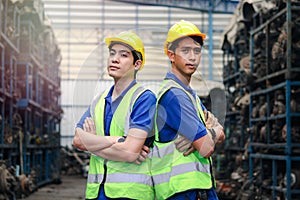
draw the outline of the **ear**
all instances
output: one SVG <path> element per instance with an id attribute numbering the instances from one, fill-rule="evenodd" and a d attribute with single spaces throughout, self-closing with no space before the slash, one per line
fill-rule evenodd
<path id="1" fill-rule="evenodd" d="M 167 55 L 168 56 L 170 61 L 173 62 L 174 62 L 174 58 L 175 54 L 172 50 L 168 50 Z"/>
<path id="2" fill-rule="evenodd" d="M 141 68 L 142 62 L 141 60 L 137 60 L 135 63 L 135 70 L 137 71 Z"/>

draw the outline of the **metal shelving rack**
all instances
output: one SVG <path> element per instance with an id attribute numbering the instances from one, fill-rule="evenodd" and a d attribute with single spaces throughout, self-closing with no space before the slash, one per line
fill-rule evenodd
<path id="1" fill-rule="evenodd" d="M 35 188 L 47 183 L 59 180 L 60 176 L 59 154 L 60 148 L 60 124 L 62 111 L 60 103 L 60 80 L 59 67 L 61 59 L 60 50 L 56 41 L 51 25 L 46 23 L 44 16 L 43 4 L 42 0 L 28 0 L 24 1 L 2 0 L 0 7 L 2 11 L 0 17 L 0 100 L 0 160 L 1 164 L 4 162 L 7 168 L 11 167 L 15 169 L 15 173 L 12 176 L 24 175 L 31 180 Z M 23 194 L 29 191 L 19 191 Z M 4 192 L 6 188 L 1 188 Z"/>
<path id="2" fill-rule="evenodd" d="M 261 194 L 267 193 L 271 195 L 273 200 L 279 198 L 292 199 L 299 198 L 300 194 L 299 181 L 299 174 L 293 174 L 293 169 L 298 173 L 297 168 L 300 163 L 300 144 L 292 134 L 292 128 L 296 126 L 300 118 L 300 111 L 291 111 L 291 99 L 296 98 L 292 91 L 300 90 L 300 81 L 299 81 L 300 68 L 292 66 L 292 27 L 291 23 L 293 13 L 299 12 L 300 8 L 297 4 L 293 4 L 288 0 L 285 7 L 273 17 L 251 31 L 250 32 L 250 47 L 251 71 L 254 72 L 254 65 L 256 61 L 254 52 L 255 46 L 254 37 L 263 30 L 266 30 L 266 48 L 265 52 L 266 60 L 266 75 L 256 80 L 254 84 L 257 85 L 250 92 L 250 118 L 249 123 L 250 127 L 257 126 L 257 131 L 250 135 L 250 143 L 248 148 L 249 156 L 249 179 L 253 182 L 261 183 L 258 187 Z M 287 35 L 286 48 L 286 68 L 275 71 L 270 71 L 271 59 L 270 36 L 271 38 L 270 28 L 271 24 L 280 17 L 285 17 L 286 21 L 286 31 Z M 263 99 L 266 103 L 266 108 L 258 115 L 253 114 L 255 105 L 259 98 Z M 281 110 L 274 111 L 275 106 L 280 104 L 285 106 L 281 106 Z M 282 136 L 278 130 L 284 130 L 285 126 L 285 137 Z"/>
<path id="3" fill-rule="evenodd" d="M 25 133 L 24 142 L 27 144 L 23 147 L 24 173 L 29 174 L 32 170 L 35 171 L 37 179 L 37 186 L 43 185 L 59 178 L 59 164 L 57 163 L 60 144 L 60 123 L 62 111 L 59 104 L 60 92 L 60 80 L 58 68 L 60 64 L 60 60 L 56 58 L 60 53 L 56 43 L 54 35 L 50 26 L 44 24 L 43 13 L 43 6 L 35 6 L 42 5 L 41 1 L 29 2 L 25 5 L 30 7 L 35 12 L 26 12 L 22 14 L 21 28 L 23 31 L 21 35 L 20 52 L 18 66 L 19 86 L 23 85 L 22 96 L 17 105 L 21 111 L 24 118 L 24 129 Z"/>
<path id="4" fill-rule="evenodd" d="M 15 81 L 14 75 L 16 68 L 16 62 L 19 51 L 19 39 L 18 35 L 20 32 L 20 13 L 18 7 L 8 0 L 2 0 L 2 4 L 0 6 L 1 10 L 2 10 L 0 19 L 1 23 L 0 44 L 1 67 L 0 74 L 0 94 L 1 116 L 0 148 L 0 159 L 5 160 L 6 166 L 14 166 L 19 163 L 18 137 L 17 133 L 15 129 L 17 125 L 14 118 L 16 111 L 16 101 L 14 97 Z"/>

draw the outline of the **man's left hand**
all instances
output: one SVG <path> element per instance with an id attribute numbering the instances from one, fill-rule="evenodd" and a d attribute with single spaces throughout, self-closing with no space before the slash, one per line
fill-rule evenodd
<path id="1" fill-rule="evenodd" d="M 184 152 L 183 155 L 186 156 L 190 154 L 195 151 L 195 148 L 192 146 L 192 142 L 186 138 L 182 136 L 181 136 L 177 138 L 174 142 L 176 149 L 180 152 Z"/>

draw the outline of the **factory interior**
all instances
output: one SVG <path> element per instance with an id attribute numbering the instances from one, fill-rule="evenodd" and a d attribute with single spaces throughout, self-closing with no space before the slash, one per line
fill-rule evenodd
<path id="1" fill-rule="evenodd" d="M 197 93 L 205 107 L 215 115 L 223 126 L 226 138 L 224 142 L 216 147 L 212 157 L 216 192 L 220 200 L 293 200 L 300 199 L 300 123 L 300 44 L 300 0 L 109 0 L 1 0 L 0 35 L 0 200 L 28 199 L 46 187 L 53 184 L 63 188 L 65 178 L 80 177 L 82 183 L 86 184 L 90 153 L 73 148 L 73 139 L 77 122 L 91 104 L 93 97 L 112 86 L 114 82 L 107 72 L 108 51 L 104 39 L 108 36 L 123 31 L 132 30 L 140 36 L 144 43 L 146 59 L 144 68 L 137 75 L 137 81 L 150 90 L 157 91 L 166 74 L 170 69 L 170 64 L 164 52 L 164 44 L 169 29 L 175 22 L 186 20 L 195 24 L 206 37 L 202 49 L 201 61 L 191 80 L 191 86 Z M 84 199 L 85 189 L 80 192 L 81 198 L 62 198 L 65 199 Z M 60 199 L 53 192 L 51 199 Z"/>

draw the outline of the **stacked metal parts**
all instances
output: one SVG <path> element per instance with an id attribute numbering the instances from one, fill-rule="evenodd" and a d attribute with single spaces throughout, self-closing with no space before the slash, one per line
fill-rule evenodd
<path id="1" fill-rule="evenodd" d="M 43 184 L 59 180 L 60 176 L 58 160 L 60 144 L 60 123 L 62 115 L 62 110 L 60 106 L 60 82 L 59 67 L 61 60 L 61 54 L 56 41 L 51 25 L 44 15 L 43 4 L 41 0 L 1 0 L 0 7 L 1 11 L 0 58 L 0 153 L 0 199 L 15 199 L 21 196 L 27 195 Z"/>
<path id="2" fill-rule="evenodd" d="M 219 182 L 218 190 L 222 199 L 300 199 L 300 106 L 300 37 L 300 1 L 293 0 L 289 1 L 277 0 L 275 1 L 241 1 L 237 8 L 230 24 L 223 33 L 222 44 L 224 67 L 224 83 L 226 88 L 228 108 L 225 124 L 227 137 L 225 152 L 220 155 L 218 161 L 222 170 L 217 175 Z"/>

